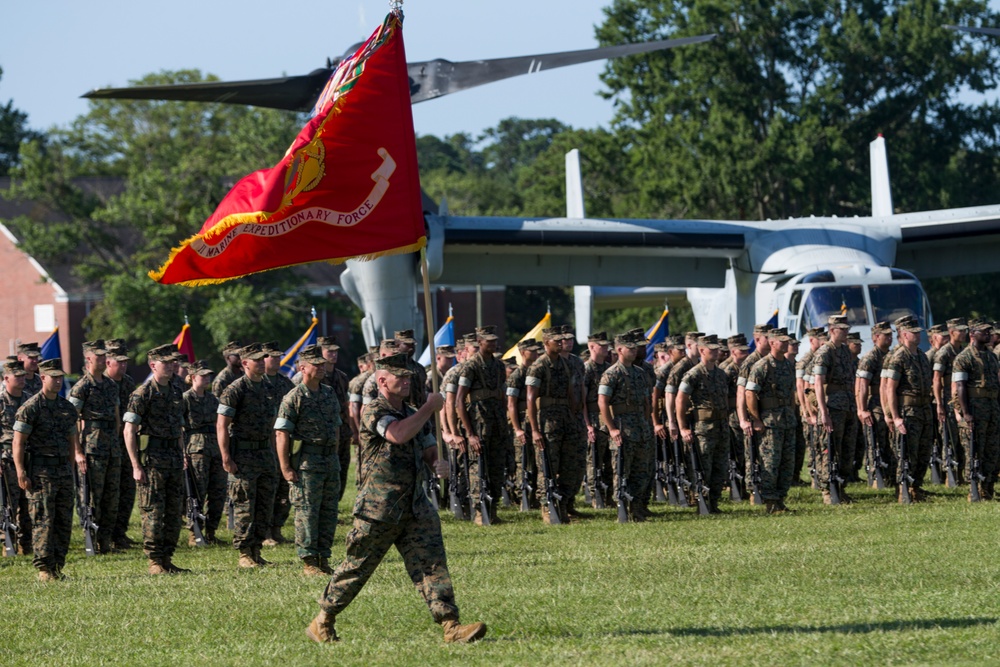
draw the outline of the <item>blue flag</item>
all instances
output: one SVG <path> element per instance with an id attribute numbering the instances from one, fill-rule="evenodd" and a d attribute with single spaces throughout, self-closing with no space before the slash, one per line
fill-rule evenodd
<path id="1" fill-rule="evenodd" d="M 659 319 L 650 329 L 645 332 L 645 338 L 649 341 L 647 345 L 646 361 L 651 363 L 655 357 L 655 344 L 660 343 L 665 341 L 669 335 L 669 309 L 665 308 Z"/>
<path id="2" fill-rule="evenodd" d="M 312 318 L 311 323 L 308 329 L 291 347 L 286 350 L 282 358 L 282 364 L 280 372 L 290 378 L 296 374 L 297 370 L 297 363 L 299 352 L 303 347 L 316 344 L 317 340 L 317 332 L 316 330 L 318 322 L 316 315 L 315 309 L 312 309 Z"/>
<path id="3" fill-rule="evenodd" d="M 58 332 L 58 325 L 41 346 L 40 349 L 41 360 L 45 360 L 59 358 L 61 359 L 61 349 Z M 69 383 L 64 379 L 59 395 L 65 398 L 68 394 L 68 387 Z"/>
<path id="4" fill-rule="evenodd" d="M 453 319 L 451 314 L 442 326 L 435 334 L 433 346 L 427 346 L 419 358 L 417 362 L 423 366 L 428 366 L 432 364 L 432 348 L 436 350 L 438 346 L 450 345 L 455 346 L 455 339 Z"/>

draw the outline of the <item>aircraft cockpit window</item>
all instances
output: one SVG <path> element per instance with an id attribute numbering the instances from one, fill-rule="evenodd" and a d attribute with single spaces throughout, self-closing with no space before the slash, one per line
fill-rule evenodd
<path id="1" fill-rule="evenodd" d="M 900 317 L 908 315 L 916 316 L 921 326 L 925 326 L 924 296 L 918 284 L 910 283 L 908 284 L 897 284 L 869 285 L 869 292 L 875 320 L 891 322 Z"/>
<path id="2" fill-rule="evenodd" d="M 868 325 L 867 311 L 862 286 L 836 286 L 834 287 L 816 287 L 811 290 L 805 300 L 802 319 L 803 326 L 810 327 L 827 326 L 828 318 L 833 315 L 845 314 L 851 325 Z"/>
<path id="3" fill-rule="evenodd" d="M 835 282 L 835 278 L 832 272 L 827 270 L 819 271 L 808 274 L 801 278 L 800 284 L 825 283 L 830 283 Z"/>

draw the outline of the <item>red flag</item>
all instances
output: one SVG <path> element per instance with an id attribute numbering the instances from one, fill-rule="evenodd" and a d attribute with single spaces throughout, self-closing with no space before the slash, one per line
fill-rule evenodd
<path id="1" fill-rule="evenodd" d="M 177 347 L 179 352 L 187 356 L 189 363 L 194 363 L 196 359 L 194 352 L 190 331 L 190 325 L 185 322 L 180 332 L 172 343 Z"/>
<path id="2" fill-rule="evenodd" d="M 409 89 L 400 15 L 393 11 L 362 47 L 338 66 L 317 103 L 317 113 L 305 126 L 277 166 L 250 174 L 237 183 L 197 234 L 172 251 L 164 267 L 149 274 L 157 282 L 192 286 L 219 282 L 266 270 L 323 260 L 338 263 L 357 256 L 365 259 L 419 250 L 426 244 Z"/>

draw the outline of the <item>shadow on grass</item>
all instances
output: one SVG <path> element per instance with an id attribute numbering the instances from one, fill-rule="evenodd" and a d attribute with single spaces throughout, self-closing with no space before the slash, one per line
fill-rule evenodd
<path id="1" fill-rule="evenodd" d="M 990 617 L 958 619 L 949 618 L 917 619 L 864 623 L 852 623 L 820 626 L 798 625 L 781 625 L 750 627 L 704 627 L 682 628 L 667 630 L 625 630 L 613 633 L 615 636 L 654 635 L 664 634 L 674 636 L 719 637 L 776 634 L 824 634 L 828 633 L 847 634 L 858 634 L 878 632 L 904 631 L 964 628 L 994 624 L 999 619 Z"/>

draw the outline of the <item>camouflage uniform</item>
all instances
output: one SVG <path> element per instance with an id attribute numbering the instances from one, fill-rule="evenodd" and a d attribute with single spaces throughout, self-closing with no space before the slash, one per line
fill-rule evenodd
<path id="1" fill-rule="evenodd" d="M 730 432 L 730 450 L 736 454 L 737 471 L 746 471 L 745 449 L 742 444 L 744 440 L 743 432 L 740 426 L 736 407 L 737 395 L 737 389 L 740 371 L 740 367 L 735 362 L 731 356 L 717 366 L 726 376 L 727 386 L 727 408 L 728 412 L 727 421 Z M 741 494 L 745 491 L 742 487 Z"/>
<path id="2" fill-rule="evenodd" d="M 959 432 L 954 410 L 952 409 L 951 382 L 954 361 L 960 352 L 950 341 L 940 347 L 934 357 L 932 364 L 932 371 L 942 373 L 942 385 L 941 390 L 948 432 L 948 441 L 954 452 L 955 459 L 959 470 L 964 470 L 965 464 L 965 455 L 964 448 L 956 445 Z M 939 425 L 939 429 L 943 431 L 945 425 Z M 942 459 L 945 454 L 942 450 Z"/>
<path id="3" fill-rule="evenodd" d="M 469 498 L 469 481 L 465 475 L 465 465 L 468 454 L 450 445 L 451 454 L 455 462 L 456 482 L 457 492 L 460 498 Z M 458 384 L 462 369 L 466 362 L 454 364 L 447 372 L 442 380 L 442 392 L 446 395 L 450 393 L 457 396 Z M 464 437 L 465 435 L 461 420 L 456 418 L 457 426 L 460 432 L 455 434 Z M 443 413 L 441 418 L 445 419 Z"/>
<path id="4" fill-rule="evenodd" d="M 830 342 L 825 342 L 816 352 L 813 358 L 813 382 L 823 382 L 826 389 L 826 399 L 833 430 L 829 435 L 830 446 L 839 464 L 838 471 L 841 477 L 848 477 L 842 473 L 853 466 L 855 441 L 854 432 L 849 430 L 848 422 L 854 407 L 851 402 L 850 388 L 853 382 L 851 356 L 846 343 L 836 347 Z M 820 459 L 817 468 L 820 485 L 825 489 L 828 485 L 830 476 L 829 451 L 826 446 L 826 434 L 822 425 L 818 425 L 817 430 L 820 440 L 816 449 Z"/>
<path id="5" fill-rule="evenodd" d="M 215 395 L 206 391 L 200 398 L 193 388 L 182 394 L 184 410 L 184 426 L 186 449 L 197 494 L 204 504 L 201 509 L 205 516 L 205 535 L 209 540 L 213 537 L 221 521 L 224 509 L 227 489 L 227 474 L 223 468 L 220 450 L 218 445 L 216 425 L 219 400 Z"/>
<path id="6" fill-rule="evenodd" d="M 904 346 L 900 346 L 884 363 L 883 375 L 896 381 L 898 415 L 903 418 L 906 430 L 907 457 L 910 473 L 914 479 L 912 487 L 917 490 L 922 486 L 923 478 L 927 468 L 933 443 L 933 418 L 931 399 L 932 370 L 925 354 L 918 350 L 913 354 Z M 897 437 L 894 447 L 896 458 L 900 463 L 897 473 L 897 483 L 902 472 L 902 461 L 900 457 L 901 443 Z"/>
<path id="7" fill-rule="evenodd" d="M 622 456 L 620 471 L 616 460 L 613 475 L 613 498 L 617 499 L 622 482 L 626 484 L 626 490 L 633 500 L 629 509 L 632 520 L 641 520 L 645 518 L 643 510 L 647 501 L 646 493 L 651 481 L 651 475 L 655 453 L 646 435 L 647 409 L 649 404 L 648 383 L 645 372 L 635 365 L 626 366 L 619 361 L 609 367 L 599 379 L 598 394 L 607 397 L 615 427 L 620 430 L 622 443 L 621 452 L 614 451 L 612 457 Z M 609 448 L 615 451 L 619 448 L 608 438 Z"/>
<path id="8" fill-rule="evenodd" d="M 613 469 L 609 443 L 608 427 L 601 418 L 598 402 L 599 387 L 604 373 L 612 366 L 608 361 L 598 365 L 592 358 L 585 363 L 584 389 L 585 393 L 585 405 L 589 421 L 594 430 L 596 442 L 592 444 L 588 442 L 586 456 L 587 476 L 586 480 L 592 499 L 598 492 L 595 486 L 596 472 L 599 468 L 602 481 L 607 487 L 605 494 L 605 502 L 609 504 L 613 501 L 612 487 L 607 482 L 613 479 Z"/>
<path id="9" fill-rule="evenodd" d="M 17 411 L 29 397 L 23 390 L 21 396 L 15 397 L 9 394 L 5 386 L 0 385 L 0 444 L 0 454 L 4 475 L 0 483 L 6 483 L 5 492 L 8 496 L 10 505 L 17 517 L 18 530 L 17 539 L 12 536 L 12 541 L 20 545 L 25 553 L 31 548 L 31 530 L 30 513 L 26 516 L 21 514 L 19 510 L 22 504 L 22 492 L 17 482 L 17 474 L 13 461 L 12 448 L 14 433 L 15 416 Z M 27 507 L 26 501 L 23 506 Z"/>
<path id="10" fill-rule="evenodd" d="M 535 387 L 537 391 L 537 423 L 543 437 L 551 474 L 561 496 L 564 514 L 571 496 L 579 489 L 585 463 L 575 424 L 578 419 L 574 413 L 576 402 L 572 392 L 572 372 L 567 362 L 559 356 L 553 362 L 547 355 L 543 355 L 530 367 L 525 381 L 526 385 Z M 543 452 L 536 450 L 536 464 L 539 475 L 536 484 L 536 496 L 541 506 L 546 507 L 546 490 L 542 460 Z"/>
<path id="11" fill-rule="evenodd" d="M 458 378 L 459 386 L 467 388 L 466 400 L 468 413 L 476 435 L 480 438 L 481 450 L 479 454 L 470 452 L 470 481 L 472 494 L 478 499 L 480 493 L 481 477 L 481 466 L 485 463 L 487 474 L 488 492 L 492 500 L 490 508 L 491 518 L 495 520 L 497 504 L 503 490 L 508 430 L 505 414 L 505 396 L 506 372 L 503 364 L 495 354 L 489 361 L 478 351 L 463 365 Z"/>
<path id="12" fill-rule="evenodd" d="M 334 616 L 346 608 L 362 589 L 391 546 L 395 545 L 412 580 L 427 604 L 436 623 L 458 619 L 458 610 L 448 569 L 439 519 L 422 489 L 424 474 L 423 452 L 425 444 L 415 439 L 399 445 L 388 442 L 384 435 L 391 422 L 409 417 L 415 411 L 405 403 L 401 410 L 396 410 L 385 397 L 378 396 L 362 414 L 360 434 L 362 446 L 362 484 L 353 509 L 354 523 L 347 537 L 345 560 L 336 568 L 319 604 L 327 614 Z"/>
<path id="13" fill-rule="evenodd" d="M 337 499 L 338 503 L 345 493 L 351 457 L 352 430 L 349 425 L 348 399 L 349 383 L 346 373 L 335 367 L 333 371 L 325 376 L 322 383 L 330 386 L 333 390 L 339 406 L 341 425 L 339 432 L 338 453 L 340 468 L 340 479 L 339 494 Z"/>
<path id="14" fill-rule="evenodd" d="M 123 430 L 119 429 L 118 442 L 121 463 L 119 479 L 118 508 L 116 514 L 116 520 L 112 530 L 112 543 L 119 545 L 128 544 L 127 531 L 135 502 L 136 492 L 136 486 L 131 463 L 125 444 Z M 120 381 L 115 381 L 119 396 L 119 407 L 121 411 L 127 407 L 130 396 L 136 388 L 136 382 L 130 375 L 125 374 Z"/>
<path id="15" fill-rule="evenodd" d="M 815 351 L 809 348 L 796 363 L 796 377 L 803 379 L 805 386 L 804 393 L 805 401 L 810 404 L 811 411 L 815 413 L 817 406 L 816 397 L 812 387 L 813 379 L 813 360 Z M 819 466 L 818 454 L 819 444 L 818 427 L 810 424 L 803 419 L 801 428 L 805 431 L 804 436 L 810 470 L 818 470 Z M 800 410 L 804 410 L 806 406 L 800 406 Z M 876 381 L 876 394 L 878 384 Z"/>
<path id="16" fill-rule="evenodd" d="M 730 451 L 728 416 L 728 396 L 727 379 L 725 373 L 716 367 L 710 370 L 701 362 L 684 374 L 677 390 L 690 396 L 692 411 L 686 423 L 690 428 L 694 420 L 693 428 L 695 443 L 699 449 L 703 475 L 709 488 L 711 504 L 715 505 L 721 496 L 721 492 L 727 481 L 727 467 Z"/>
<path id="17" fill-rule="evenodd" d="M 303 558 L 314 556 L 326 559 L 330 557 L 338 515 L 338 502 L 341 496 L 340 483 L 339 435 L 337 430 L 342 426 L 341 407 L 333 389 L 321 383 L 315 393 L 304 384 L 300 384 L 282 398 L 274 428 L 286 431 L 294 442 L 292 464 L 299 476 L 298 481 L 289 484 L 291 502 L 295 509 L 295 540 L 298 557 Z"/>
<path id="18" fill-rule="evenodd" d="M 43 393 L 39 392 L 26 400 L 16 412 L 13 430 L 25 434 L 25 459 L 26 471 L 31 481 L 31 490 L 26 493 L 31 516 L 32 530 L 33 564 L 37 569 L 58 572 L 64 565 L 69 546 L 74 502 L 74 490 L 72 437 L 77 434 L 77 411 L 69 401 L 59 396 L 52 400 L 46 399 Z"/>
<path id="19" fill-rule="evenodd" d="M 175 550 L 181 527 L 185 498 L 182 446 L 184 411 L 182 395 L 172 383 L 162 386 L 152 378 L 131 394 L 123 421 L 138 425 L 140 463 L 146 472 L 147 484 L 138 486 L 138 499 L 142 523 L 144 552 L 151 561 L 170 560 Z"/>
<path id="20" fill-rule="evenodd" d="M 29 398 L 42 392 L 42 383 L 40 374 L 36 372 L 31 378 L 26 378 L 26 379 L 23 391 L 27 396 Z"/>
<path id="21" fill-rule="evenodd" d="M 890 444 L 888 430 L 884 410 L 881 404 L 880 387 L 880 381 L 887 353 L 875 346 L 859 360 L 856 376 L 866 381 L 869 385 L 869 395 L 868 408 L 871 413 L 873 425 L 872 430 L 872 435 L 881 455 L 882 460 L 887 466 L 884 475 L 887 480 L 896 480 L 896 456 Z M 874 466 L 874 461 L 869 461 L 868 465 Z"/>
<path id="22" fill-rule="evenodd" d="M 793 481 L 796 443 L 795 400 L 795 373 L 794 362 L 789 359 L 777 359 L 772 355 L 768 355 L 756 363 L 750 371 L 745 390 L 757 394 L 758 415 L 765 426 L 759 437 L 758 449 L 760 458 L 761 498 L 765 501 L 783 501 Z"/>
<path id="23" fill-rule="evenodd" d="M 253 382 L 248 375 L 243 375 L 226 388 L 221 398 L 217 413 L 232 418 L 229 430 L 231 456 L 239 472 L 228 476 L 228 492 L 233 504 L 235 526 L 233 538 L 234 547 L 242 552 L 259 549 L 272 524 L 272 513 L 278 473 L 272 445 L 275 403 L 271 385 L 265 381 Z"/>
<path id="24" fill-rule="evenodd" d="M 534 447 L 531 440 L 531 427 L 526 415 L 526 387 L 525 383 L 528 367 L 523 365 L 516 367 L 506 381 L 506 396 L 515 397 L 518 421 L 517 427 L 525 433 L 524 441 L 515 443 L 515 463 L 516 467 L 515 480 L 516 496 L 520 498 L 522 482 L 525 478 L 525 467 L 527 467 L 527 478 L 532 486 L 536 483 L 538 473 L 536 464 Z M 529 502 L 530 506 L 535 506 L 535 499 L 531 498 Z"/>
<path id="25" fill-rule="evenodd" d="M 567 479 L 566 484 L 572 484 L 573 491 L 569 501 L 569 507 L 573 506 L 575 496 L 579 491 L 586 476 L 586 455 L 588 448 L 587 433 L 582 411 L 585 394 L 585 364 L 577 355 L 570 353 L 564 358 L 571 372 L 573 389 L 577 408 L 573 413 L 572 425 L 576 439 L 576 446 L 577 450 L 575 457 L 578 462 L 575 472 L 577 480 Z"/>
<path id="26" fill-rule="evenodd" d="M 977 349 L 971 342 L 954 360 L 952 382 L 965 381 L 967 405 L 972 412 L 976 452 L 980 461 L 980 472 L 985 478 L 983 484 L 989 487 L 995 481 L 1000 453 L 1000 417 L 997 402 L 999 384 L 998 377 L 998 358 L 987 349 Z M 965 473 L 968 481 L 972 463 L 969 454 L 971 431 L 962 421 L 959 425 L 961 441 L 965 456 Z"/>
<path id="27" fill-rule="evenodd" d="M 94 521 L 99 527 L 97 534 L 99 549 L 104 552 L 109 549 L 118 514 L 122 453 L 119 443 L 119 421 L 120 409 L 118 385 L 104 376 L 98 382 L 88 371 L 72 388 L 69 399 L 76 409 L 83 424 L 81 441 L 87 460 L 87 476 Z"/>
<path id="28" fill-rule="evenodd" d="M 231 367 L 227 366 L 217 375 L 212 384 L 212 392 L 215 396 L 220 398 L 226 388 L 236 380 L 244 375 L 242 370 L 234 371 Z"/>
<path id="29" fill-rule="evenodd" d="M 291 510 L 290 499 L 290 489 L 288 483 L 281 474 L 280 469 L 276 475 L 274 505 L 272 509 L 271 533 L 273 540 L 281 537 L 281 529 L 287 521 Z M 264 382 L 270 383 L 269 392 L 276 404 L 274 408 L 276 412 L 282 398 L 299 384 L 280 373 L 273 375 L 264 375 Z"/>

